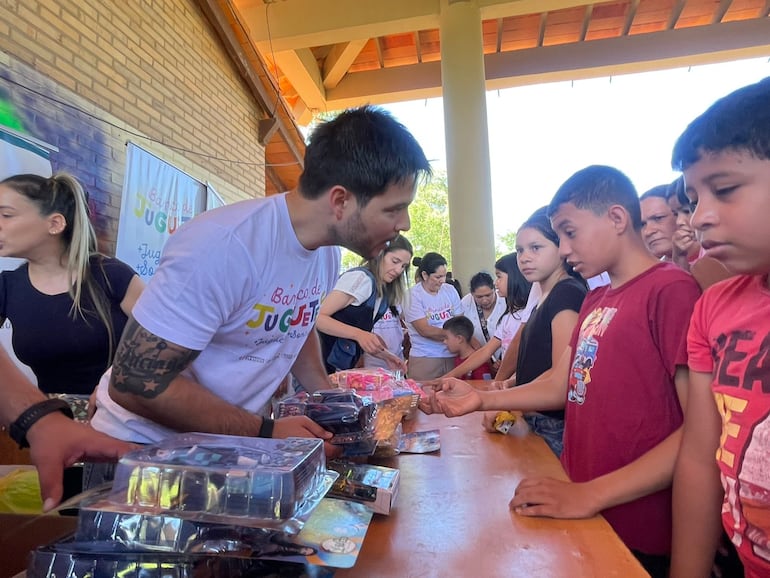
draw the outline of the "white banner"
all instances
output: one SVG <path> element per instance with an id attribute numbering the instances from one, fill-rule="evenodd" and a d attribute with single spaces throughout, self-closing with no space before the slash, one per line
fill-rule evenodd
<path id="1" fill-rule="evenodd" d="M 116 251 L 117 258 L 130 265 L 146 281 L 153 275 L 159 263 L 162 250 L 167 239 L 184 223 L 206 209 L 206 186 L 162 160 L 129 142 L 127 152 L 126 170 L 122 196 Z"/>
<path id="2" fill-rule="evenodd" d="M 36 174 L 48 177 L 52 175 L 52 170 L 48 150 L 19 135 L 0 126 L 0 180 L 18 174 Z M 19 361 L 14 354 L 11 341 L 12 337 L 12 329 L 10 321 L 5 320 L 0 328 L 0 344 L 8 353 L 13 360 L 32 381 L 36 384 L 36 378 L 30 369 Z M 14 270 L 25 261 L 18 259 L 0 257 L 0 270 Z"/>

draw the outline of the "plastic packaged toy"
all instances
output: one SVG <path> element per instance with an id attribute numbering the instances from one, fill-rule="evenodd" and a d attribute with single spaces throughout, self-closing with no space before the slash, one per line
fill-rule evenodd
<path id="1" fill-rule="evenodd" d="M 123 456 L 118 463 L 112 488 L 108 494 L 84 501 L 81 508 L 123 513 L 164 514 L 195 521 L 274 529 L 289 532 L 297 532 L 336 478 L 336 473 L 326 471 L 322 440 L 309 438 L 271 439 L 192 433 L 179 435 Z"/>

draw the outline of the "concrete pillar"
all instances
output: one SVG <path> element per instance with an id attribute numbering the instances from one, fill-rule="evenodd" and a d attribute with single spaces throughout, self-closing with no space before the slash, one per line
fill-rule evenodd
<path id="1" fill-rule="evenodd" d="M 478 0 L 441 0 L 440 31 L 442 83 L 446 141 L 448 189 L 453 276 L 461 281 L 465 294 L 471 276 L 481 269 L 492 270 L 494 263 L 494 236 L 492 215 L 491 182 L 486 103 L 482 28 Z"/>

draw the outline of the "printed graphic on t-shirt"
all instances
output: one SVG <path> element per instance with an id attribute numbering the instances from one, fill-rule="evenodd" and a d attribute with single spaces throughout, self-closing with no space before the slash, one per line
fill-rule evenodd
<path id="1" fill-rule="evenodd" d="M 258 302 L 253 306 L 254 314 L 246 323 L 247 335 L 255 347 L 279 343 L 283 344 L 287 340 L 299 339 L 304 340 L 313 327 L 320 308 L 320 304 L 325 295 L 320 282 L 317 278 L 309 287 L 296 288 L 291 284 L 288 289 L 280 286 L 271 291 L 268 302 Z M 250 361 L 264 363 L 271 360 L 253 355 L 248 355 L 241 358 Z M 289 356 L 293 359 L 297 355 L 293 353 Z M 276 355 L 288 355 L 283 352 Z"/>
<path id="2" fill-rule="evenodd" d="M 429 324 L 435 327 L 442 327 L 444 322 L 452 317 L 452 312 L 451 308 L 447 309 L 448 308 L 435 309 L 429 306 L 426 310 L 426 318 Z"/>
<path id="3" fill-rule="evenodd" d="M 725 496 L 722 513 L 729 536 L 738 549 L 770 563 L 770 460 L 768 456 L 770 441 L 770 374 L 768 370 L 770 334 L 759 340 L 753 330 L 734 330 L 728 335 L 722 334 L 712 342 L 712 353 L 714 360 L 714 395 L 723 423 L 717 458 L 721 470 Z M 757 352 L 750 355 L 746 352 Z"/>
<path id="4" fill-rule="evenodd" d="M 600 337 L 605 333 L 617 311 L 617 308 L 606 308 L 600 307 L 591 312 L 582 323 L 578 337 L 578 341 L 569 377 L 568 392 L 568 401 L 582 405 L 586 400 L 588 389 L 588 385 L 591 381 L 591 369 L 595 366 L 599 347 L 599 343 L 596 337 Z"/>

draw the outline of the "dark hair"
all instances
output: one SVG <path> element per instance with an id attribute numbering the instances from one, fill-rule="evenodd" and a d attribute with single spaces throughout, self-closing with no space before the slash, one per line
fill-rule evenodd
<path id="1" fill-rule="evenodd" d="M 667 200 L 673 197 L 676 197 L 680 205 L 686 207 L 691 207 L 692 203 L 685 193 L 685 188 L 684 177 L 680 176 L 669 184 L 667 188 Z"/>
<path id="2" fill-rule="evenodd" d="M 527 228 L 535 229 L 551 242 L 558 247 L 559 245 L 559 238 L 552 228 L 548 214 L 548 207 L 544 206 L 536 210 L 518 229 L 520 231 Z"/>
<path id="3" fill-rule="evenodd" d="M 458 294 L 461 299 L 463 297 L 462 286 L 459 280 L 455 279 L 452 272 L 448 270 L 445 282 L 449 284 L 454 287 Z"/>
<path id="4" fill-rule="evenodd" d="M 516 253 L 510 253 L 497 260 L 494 268 L 505 273 L 508 275 L 506 291 L 506 313 L 514 313 L 521 310 L 526 306 L 531 288 L 531 284 L 522 274 L 518 266 L 518 259 Z"/>
<path id="5" fill-rule="evenodd" d="M 641 211 L 637 191 L 628 177 L 620 171 L 612 167 L 600 165 L 592 165 L 576 172 L 560 186 L 548 207 L 548 216 L 552 217 L 563 204 L 570 203 L 583 210 L 589 210 L 598 215 L 607 210 L 611 205 L 620 205 L 629 213 L 634 229 L 638 231 L 642 228 Z"/>
<path id="6" fill-rule="evenodd" d="M 656 186 L 648 190 L 639 197 L 640 202 L 641 201 L 646 199 L 655 197 L 660 198 L 667 200 L 668 196 L 668 191 L 669 185 L 665 184 Z"/>
<path id="7" fill-rule="evenodd" d="M 471 277 L 469 285 L 471 294 L 477 289 L 483 286 L 491 287 L 494 291 L 494 280 L 490 274 L 482 271 L 475 274 Z"/>
<path id="8" fill-rule="evenodd" d="M 383 296 L 390 305 L 395 306 L 403 303 L 407 292 L 407 285 L 406 281 L 409 271 L 409 263 L 407 263 L 404 273 L 389 283 L 385 283 L 380 275 L 380 265 L 386 254 L 399 250 L 403 250 L 408 252 L 411 260 L 413 253 L 413 249 L 411 243 L 403 235 L 399 234 L 394 240 L 390 242 L 387 248 L 376 257 L 364 261 L 362 266 L 366 267 L 374 276 L 376 281 L 376 289 L 378 296 Z"/>
<path id="9" fill-rule="evenodd" d="M 467 341 L 470 342 L 474 333 L 474 326 L 471 320 L 461 314 L 448 319 L 443 325 L 443 329 L 462 337 Z"/>
<path id="10" fill-rule="evenodd" d="M 304 169 L 299 180 L 299 191 L 305 198 L 316 199 L 334 185 L 343 186 L 353 194 L 362 208 L 373 198 L 381 194 L 391 185 L 408 183 L 431 175 L 430 164 L 418 142 L 408 130 L 385 110 L 370 105 L 346 110 L 333 119 L 318 126 L 311 135 L 304 155 Z"/>
<path id="11" fill-rule="evenodd" d="M 415 274 L 415 278 L 417 282 L 422 282 L 422 273 L 433 274 L 440 266 L 447 266 L 447 261 L 443 256 L 435 252 L 428 252 L 422 257 L 415 257 L 412 262 L 413 265 L 417 267 Z"/>
<path id="12" fill-rule="evenodd" d="M 544 206 L 535 211 L 519 228 L 518 231 L 529 228 L 535 230 L 541 234 L 549 241 L 559 248 L 559 238 L 557 233 L 553 230 L 548 214 L 548 207 Z M 585 283 L 584 279 L 562 258 L 562 265 L 565 271 L 572 277 Z"/>
<path id="13" fill-rule="evenodd" d="M 672 155 L 672 166 L 675 170 L 682 171 L 700 159 L 703 153 L 716 153 L 726 150 L 745 151 L 760 159 L 770 159 L 770 76 L 758 82 L 741 88 L 716 101 L 702 114 L 691 122 L 675 143 Z"/>

